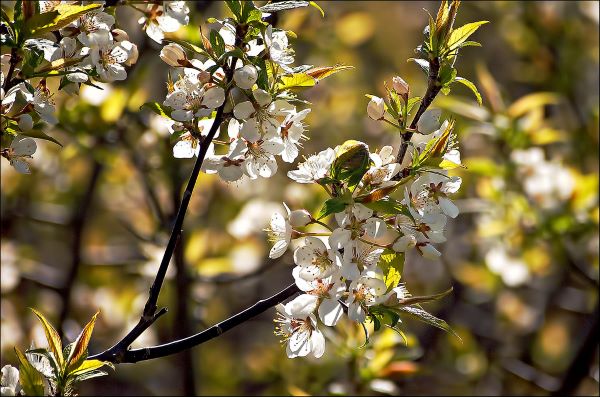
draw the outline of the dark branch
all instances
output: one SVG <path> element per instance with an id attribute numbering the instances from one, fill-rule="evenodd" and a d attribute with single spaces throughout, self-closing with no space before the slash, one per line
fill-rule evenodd
<path id="1" fill-rule="evenodd" d="M 403 161 L 407 151 L 409 143 L 413 135 L 413 130 L 417 129 L 417 124 L 420 118 L 431 104 L 441 89 L 441 85 L 439 81 L 440 59 L 436 57 L 429 61 L 429 65 L 428 86 L 426 92 L 414 117 L 409 127 L 411 131 L 407 131 L 402 137 L 402 143 L 396 159 L 397 163 L 401 164 Z M 402 177 L 401 172 L 393 179 L 398 179 Z"/>
<path id="2" fill-rule="evenodd" d="M 165 344 L 147 348 L 135 349 L 123 351 L 121 357 L 113 357 L 104 355 L 104 353 L 90 357 L 90 359 L 106 360 L 115 363 L 133 363 L 172 355 L 199 345 L 208 341 L 260 314 L 289 298 L 300 291 L 294 283 L 269 298 L 261 300 L 250 307 L 219 323 L 199 333 L 183 339 L 178 340 Z"/>

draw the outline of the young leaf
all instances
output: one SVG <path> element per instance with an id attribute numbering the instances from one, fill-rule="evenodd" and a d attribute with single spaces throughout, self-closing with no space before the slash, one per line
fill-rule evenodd
<path id="1" fill-rule="evenodd" d="M 346 199 L 339 197 L 341 198 L 331 198 L 326 201 L 323 206 L 320 210 L 318 214 L 317 219 L 321 219 L 326 216 L 335 213 L 342 212 L 348 204 L 348 202 Z"/>
<path id="2" fill-rule="evenodd" d="M 38 129 L 31 129 L 33 130 L 25 131 L 21 132 L 21 135 L 27 136 L 29 137 L 47 140 L 52 142 L 62 147 L 63 145 L 58 141 L 50 136 L 46 134 L 42 131 Z"/>
<path id="3" fill-rule="evenodd" d="M 19 349 L 15 347 L 15 352 L 20 363 L 19 372 L 19 381 L 26 395 L 31 396 L 44 396 L 44 379 L 41 373 L 36 370 L 29 362 L 23 353 Z"/>
<path id="4" fill-rule="evenodd" d="M 422 296 L 412 296 L 399 300 L 399 305 L 410 305 L 428 302 L 438 300 L 446 296 L 452 292 L 453 288 L 451 288 L 443 292 L 437 294 Z"/>
<path id="5" fill-rule="evenodd" d="M 445 321 L 436 317 L 424 310 L 417 307 L 411 306 L 398 307 L 399 311 L 408 315 L 418 320 L 443 330 L 453 335 L 462 341 L 460 337 Z"/>
<path id="6" fill-rule="evenodd" d="M 56 358 L 58 364 L 61 369 L 63 367 L 64 359 L 62 353 L 62 343 L 59 334 L 40 312 L 32 308 L 31 309 L 41 322 L 45 332 L 46 338 L 48 342 L 50 349 Z"/>
<path id="7" fill-rule="evenodd" d="M 477 22 L 469 23 L 462 26 L 452 31 L 449 38 L 447 48 L 451 50 L 455 49 L 467 40 L 472 34 L 476 32 L 479 27 L 489 22 L 490 21 L 479 21 Z"/>
<path id="8" fill-rule="evenodd" d="M 225 51 L 225 43 L 223 37 L 215 30 L 211 30 L 209 38 L 210 42 L 211 45 L 215 55 L 219 58 Z"/>
<path id="9" fill-rule="evenodd" d="M 159 115 L 167 118 L 171 118 L 171 115 L 172 109 L 166 106 L 164 106 L 157 102 L 147 102 L 149 103 L 145 103 L 140 107 L 140 111 L 142 108 L 146 108 Z"/>
<path id="10" fill-rule="evenodd" d="M 330 76 L 341 71 L 354 69 L 354 66 L 344 65 L 334 65 L 336 66 L 314 67 L 309 69 L 304 72 L 308 75 L 314 78 L 318 81 Z"/>
<path id="11" fill-rule="evenodd" d="M 460 77 L 455 77 L 454 82 L 457 82 L 462 84 L 469 88 L 473 93 L 476 97 L 477 101 L 480 106 L 482 105 L 482 100 L 481 96 L 474 83 L 464 78 Z"/>
<path id="12" fill-rule="evenodd" d="M 24 28 L 26 36 L 30 37 L 42 35 L 51 31 L 58 30 L 64 27 L 78 18 L 82 15 L 92 10 L 102 7 L 102 4 L 98 4 L 96 3 L 83 6 L 66 4 L 60 4 L 53 10 L 49 12 L 34 15 L 25 22 L 25 26 Z"/>
<path id="13" fill-rule="evenodd" d="M 390 249 L 386 249 L 381 255 L 379 264 L 384 274 L 384 280 L 388 288 L 388 291 L 397 286 L 400 281 L 403 269 L 404 263 L 404 253 L 398 253 Z"/>
<path id="14" fill-rule="evenodd" d="M 305 88 L 314 86 L 317 82 L 315 78 L 305 73 L 295 73 L 290 76 L 281 76 L 280 81 L 277 85 L 277 90 L 282 91 L 296 89 Z"/>
<path id="15" fill-rule="evenodd" d="M 371 209 L 376 212 L 380 215 L 394 215 L 404 213 L 408 211 L 406 206 L 399 201 L 395 199 L 390 197 L 385 198 L 377 201 L 372 202 L 364 203 L 365 206 Z"/>
<path id="16" fill-rule="evenodd" d="M 97 317 L 100 312 L 96 312 L 92 318 L 85 326 L 74 343 L 74 346 L 70 352 L 67 361 L 67 371 L 79 367 L 80 363 L 84 360 L 87 355 L 87 349 L 95 323 Z"/>
<path id="17" fill-rule="evenodd" d="M 69 373 L 69 376 L 77 376 L 94 371 L 104 366 L 108 366 L 114 369 L 114 367 L 111 363 L 93 359 L 89 360 L 83 361 L 80 366 L 76 368 Z"/>

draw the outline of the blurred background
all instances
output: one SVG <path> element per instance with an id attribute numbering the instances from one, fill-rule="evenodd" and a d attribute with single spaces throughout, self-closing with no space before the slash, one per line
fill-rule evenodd
<path id="1" fill-rule="evenodd" d="M 456 200 L 462 215 L 448 223 L 441 261 L 427 261 L 414 252 L 408 255 L 402 278 L 413 295 L 437 293 L 453 286 L 453 294 L 424 308 L 451 324 L 463 340 L 406 319 L 403 323 L 407 344 L 395 332 L 379 332 L 365 348 L 362 330 L 347 322 L 328 332 L 327 352 L 321 360 L 288 359 L 273 332 L 274 309 L 195 349 L 167 358 L 119 366 L 109 376 L 82 383 L 80 395 L 245 395 L 378 394 L 405 395 L 598 394 L 598 291 L 599 7 L 598 2 L 497 2 L 463 2 L 456 25 L 483 19 L 490 21 L 473 36 L 484 47 L 463 49 L 457 61 L 458 74 L 477 83 L 484 101 L 480 108 L 466 88 L 456 86 L 448 97 L 439 97 L 433 104 L 456 118 L 464 169 L 458 171 L 464 182 Z M 101 309 L 89 350 L 94 354 L 112 345 L 137 322 L 168 237 L 169 227 L 194 160 L 173 159 L 168 130 L 158 117 L 138 108 L 146 101 L 164 101 L 168 67 L 158 57 L 160 46 L 146 38 L 129 9 L 120 8 L 118 22 L 140 49 L 140 58 L 125 82 L 104 86 L 104 91 L 85 86 L 79 96 L 56 95 L 60 124 L 48 133 L 65 146 L 39 140 L 31 176 L 18 175 L 3 158 L 1 162 L 1 363 L 16 365 L 12 346 L 44 345 L 43 330 L 27 307 L 36 307 L 61 328 L 66 339 L 73 340 L 90 317 Z M 138 347 L 165 342 L 200 331 L 291 283 L 292 250 L 275 262 L 267 260 L 269 246 L 263 229 L 274 211 L 283 211 L 282 203 L 316 212 L 325 197 L 316 187 L 292 183 L 285 172 L 296 167 L 280 163 L 280 171 L 274 178 L 226 184 L 211 175 L 201 174 L 186 219 L 183 233 L 158 304 L 170 308 L 133 346 Z M 296 62 L 322 66 L 342 63 L 356 67 L 325 80 L 303 96 L 314 104 L 307 120 L 310 133 L 303 152 L 306 156 L 349 139 L 365 140 L 373 150 L 400 141 L 386 126 L 366 117 L 367 93 L 384 96 L 384 82 L 399 74 L 410 84 L 413 95 L 422 95 L 427 81 L 417 65 L 406 61 L 421 41 L 428 10 L 434 14 L 438 2 L 322 2 L 324 20 L 313 7 L 282 13 L 276 26 L 295 31 Z M 194 42 L 200 39 L 197 26 L 210 17 L 224 18 L 226 8 L 222 2 L 190 1 L 191 23 L 173 36 Z"/>

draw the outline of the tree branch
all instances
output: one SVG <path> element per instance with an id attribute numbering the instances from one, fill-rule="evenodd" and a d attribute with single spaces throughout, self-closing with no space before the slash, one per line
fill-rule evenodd
<path id="1" fill-rule="evenodd" d="M 119 357 L 107 355 L 103 353 L 88 358 L 109 361 L 113 363 L 134 363 L 172 355 L 199 345 L 208 341 L 260 314 L 289 298 L 300 291 L 294 283 L 269 298 L 261 300 L 250 307 L 219 323 L 199 333 L 183 339 L 178 340 L 165 344 L 152 347 L 128 350 L 124 351 Z"/>
<path id="2" fill-rule="evenodd" d="M 220 127 L 224 119 L 224 109 L 227 104 L 226 100 L 217 110 L 214 121 L 207 135 L 200 143 L 200 149 L 181 201 L 167 245 L 156 276 L 149 291 L 149 296 L 140 319 L 136 325 L 125 337 L 110 348 L 95 356 L 99 359 L 114 362 L 120 362 L 131 344 L 162 315 L 166 313 L 167 309 L 163 308 L 157 312 L 157 301 L 172 257 L 181 234 L 184 218 L 202 165 L 210 144 Z M 232 81 L 237 58 L 233 56 L 230 67 L 224 66 L 226 70 L 225 82 L 229 85 Z M 225 89 L 225 97 L 227 98 L 231 85 Z M 236 36 L 236 44 L 241 44 Z"/>
<path id="3" fill-rule="evenodd" d="M 401 164 L 403 161 L 408 148 L 409 143 L 413 135 L 413 130 L 417 129 L 417 124 L 420 118 L 431 104 L 441 89 L 441 85 L 439 82 L 440 58 L 436 57 L 429 61 L 429 65 L 428 86 L 426 92 L 414 117 L 409 127 L 410 131 L 407 131 L 402 137 L 402 143 L 396 159 L 397 163 Z M 402 177 L 401 173 L 398 173 L 394 179 L 396 180 Z"/>

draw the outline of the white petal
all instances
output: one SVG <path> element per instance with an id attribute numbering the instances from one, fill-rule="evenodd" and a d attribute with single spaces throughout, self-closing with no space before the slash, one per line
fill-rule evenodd
<path id="1" fill-rule="evenodd" d="M 286 304 L 286 310 L 289 314 L 295 318 L 301 319 L 305 319 L 307 317 L 317 309 L 318 297 L 314 295 L 306 294 L 302 294 Z"/>
<path id="2" fill-rule="evenodd" d="M 239 120 L 244 120 L 249 118 L 255 111 L 254 107 L 251 102 L 247 101 L 236 104 L 233 110 L 234 116 Z"/>
<path id="3" fill-rule="evenodd" d="M 335 326 L 343 314 L 343 308 L 336 298 L 331 299 L 324 299 L 319 306 L 318 313 L 321 320 L 325 325 L 330 326 Z"/>
<path id="4" fill-rule="evenodd" d="M 440 196 L 439 201 L 440 206 L 445 214 L 452 218 L 456 218 L 459 214 L 459 210 L 457 206 L 449 199 L 445 197 L 441 197 Z"/>
<path id="5" fill-rule="evenodd" d="M 320 358 L 324 354 L 325 348 L 325 339 L 322 333 L 318 329 L 314 329 L 311 334 L 310 339 L 311 349 L 312 355 L 316 358 Z"/>

